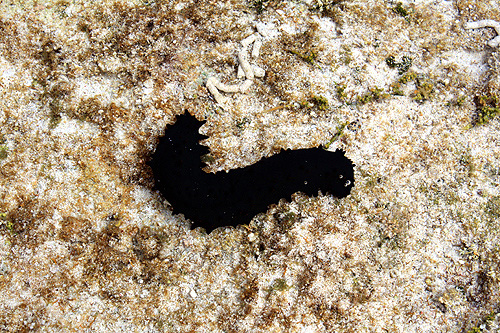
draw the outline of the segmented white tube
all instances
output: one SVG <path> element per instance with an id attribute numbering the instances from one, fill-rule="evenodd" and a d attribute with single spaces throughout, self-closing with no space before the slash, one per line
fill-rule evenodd
<path id="1" fill-rule="evenodd" d="M 498 35 L 487 43 L 490 47 L 496 47 L 500 45 L 500 22 L 499 22 L 492 20 L 487 19 L 485 20 L 481 20 L 473 22 L 468 22 L 464 24 L 464 28 L 467 29 L 474 29 L 487 27 L 491 27 L 495 29 Z"/>
<path id="2" fill-rule="evenodd" d="M 209 77 L 207 81 L 206 86 L 218 104 L 223 105 L 225 104 L 226 100 L 226 98 L 221 94 L 217 88 L 217 84 L 218 80 L 214 77 Z"/>
<path id="3" fill-rule="evenodd" d="M 247 79 L 252 80 L 254 77 L 253 69 L 248 59 L 248 54 L 245 46 L 238 54 L 238 59 Z"/>

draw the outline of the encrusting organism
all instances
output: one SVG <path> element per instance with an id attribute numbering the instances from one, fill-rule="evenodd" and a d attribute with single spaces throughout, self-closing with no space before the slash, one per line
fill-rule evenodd
<path id="1" fill-rule="evenodd" d="M 255 77 L 263 77 L 265 74 L 265 70 L 251 63 L 250 65 L 248 48 L 252 43 L 253 45 L 251 56 L 254 60 L 259 56 L 260 49 L 262 45 L 262 39 L 260 33 L 254 33 L 241 41 L 242 47 L 238 54 L 238 60 L 239 62 L 237 78 L 245 78 L 245 81 L 239 84 L 231 85 L 227 85 L 221 82 L 215 76 L 211 76 L 207 79 L 206 86 L 218 104 L 224 108 L 227 100 L 221 93 L 221 91 L 225 93 L 246 93 L 252 84 Z"/>
<path id="2" fill-rule="evenodd" d="M 487 43 L 490 47 L 496 47 L 500 45 L 500 22 L 499 22 L 492 20 L 480 20 L 478 21 L 472 22 L 468 22 L 464 24 L 464 28 L 467 29 L 474 29 L 488 27 L 494 28 L 497 34 L 498 35 Z"/>

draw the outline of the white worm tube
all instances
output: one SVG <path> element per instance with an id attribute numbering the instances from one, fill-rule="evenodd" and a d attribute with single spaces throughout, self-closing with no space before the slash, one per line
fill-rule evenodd
<path id="1" fill-rule="evenodd" d="M 242 65 L 238 65 L 237 76 L 238 78 L 242 78 L 245 77 L 245 73 L 242 67 L 240 66 Z"/>
<path id="2" fill-rule="evenodd" d="M 262 45 L 262 40 L 261 38 L 257 38 L 254 43 L 253 46 L 252 50 L 252 54 L 251 54 L 254 59 L 258 58 L 260 51 L 260 49 Z"/>
<path id="3" fill-rule="evenodd" d="M 243 46 L 245 48 L 255 41 L 257 39 L 258 35 L 259 34 L 255 33 L 251 35 L 242 40 L 241 43 Z"/>
<path id="4" fill-rule="evenodd" d="M 490 47 L 494 48 L 499 46 L 500 44 L 500 35 L 496 37 L 491 40 L 487 43 Z"/>
<path id="5" fill-rule="evenodd" d="M 218 90 L 228 93 L 234 93 L 239 92 L 239 85 L 227 85 L 217 80 L 216 79 L 214 83 Z"/>
<path id="6" fill-rule="evenodd" d="M 249 62 L 246 47 L 244 47 L 238 54 L 238 56 L 239 62 L 245 74 L 245 75 L 248 80 L 253 80 L 254 76 L 253 69 Z"/>
<path id="7" fill-rule="evenodd" d="M 488 20 L 483 20 L 472 22 L 468 22 L 464 24 L 464 28 L 467 29 L 475 29 L 479 28 L 490 27 L 495 29 L 498 36 L 497 36 L 491 40 L 487 43 L 490 47 L 496 47 L 500 45 L 500 22 L 499 22 L 492 20 L 486 19 Z"/>
<path id="8" fill-rule="evenodd" d="M 258 78 L 261 78 L 265 76 L 265 70 L 260 67 L 256 65 L 253 65 L 253 68 L 254 76 Z M 238 75 L 237 73 L 238 78 L 242 78 L 245 77 L 245 74 L 241 66 L 238 66 Z"/>
<path id="9" fill-rule="evenodd" d="M 481 21 L 469 22 L 465 23 L 464 26 L 465 29 L 474 29 L 487 27 L 491 27 L 495 29 L 498 34 L 500 34 L 500 22 L 499 22 L 492 20 L 479 20 Z"/>
<path id="10" fill-rule="evenodd" d="M 246 93 L 253 83 L 254 76 L 260 78 L 265 76 L 265 70 L 255 65 L 251 65 L 249 61 L 248 48 L 250 44 L 254 43 L 251 56 L 256 59 L 259 55 L 262 44 L 261 34 L 257 33 L 254 33 L 241 41 L 242 47 L 238 54 L 239 63 L 237 77 L 241 78 L 245 77 L 246 79 L 242 84 L 236 85 L 228 85 L 223 83 L 216 78 L 212 76 L 207 79 L 206 86 L 209 91 L 220 106 L 224 108 L 227 101 L 227 98 L 222 95 L 220 91 L 227 93 L 238 93 L 236 92 Z"/>
<path id="11" fill-rule="evenodd" d="M 218 104 L 223 105 L 226 103 L 226 98 L 221 94 L 217 88 L 217 84 L 218 80 L 214 77 L 209 77 L 207 81 L 206 86 Z"/>
<path id="12" fill-rule="evenodd" d="M 260 22 L 260 23 L 255 24 L 255 27 L 260 35 L 264 37 L 268 37 L 267 31 L 265 30 L 266 26 L 265 24 Z"/>
<path id="13" fill-rule="evenodd" d="M 254 65 L 253 67 L 254 75 L 255 77 L 260 78 L 261 78 L 265 76 L 265 70 L 258 66 Z"/>
<path id="14" fill-rule="evenodd" d="M 240 92 L 242 93 L 246 93 L 247 91 L 253 83 L 253 80 L 248 79 L 246 80 L 245 80 L 243 84 L 240 85 Z"/>

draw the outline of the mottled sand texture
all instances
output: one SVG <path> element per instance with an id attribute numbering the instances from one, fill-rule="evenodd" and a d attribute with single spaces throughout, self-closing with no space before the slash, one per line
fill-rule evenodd
<path id="1" fill-rule="evenodd" d="M 500 49 L 487 44 L 498 35 L 493 28 L 464 29 L 465 23 L 488 19 L 500 22 L 500 0 L 408 1 L 345 0 L 327 1 L 229 0 L 31 1 L 5 0 L 0 2 L 0 330 L 8 332 L 395 332 L 498 332 L 500 319 L 500 118 Z M 340 200 L 323 193 L 311 198 L 299 193 L 274 204 L 246 225 L 218 229 L 209 234 L 200 229 L 190 230 L 191 222 L 180 215 L 172 215 L 170 205 L 152 188 L 154 181 L 146 163 L 165 128 L 186 111 L 207 122 L 201 129 L 210 150 L 205 171 L 220 172 L 248 165 L 282 150 L 327 146 L 329 150 L 342 149 L 355 165 L 355 186 L 349 196 Z M 218 90 L 225 104 L 218 103 L 206 85 L 210 77 L 239 89 Z M 250 44 L 242 54 L 242 40 L 257 32 L 261 46 L 255 55 Z"/>

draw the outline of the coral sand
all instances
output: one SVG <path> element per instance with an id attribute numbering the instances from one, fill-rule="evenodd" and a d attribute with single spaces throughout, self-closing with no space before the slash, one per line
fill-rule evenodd
<path id="1" fill-rule="evenodd" d="M 0 327 L 1 331 L 196 332 L 494 332 L 499 330 L 500 294 L 500 120 L 500 52 L 493 42 L 497 32 L 490 28 L 470 28 L 469 22 L 500 22 L 500 0 L 377 1 L 373 0 L 308 1 L 242 0 L 17 1 L 9 0 L 0 2 Z M 206 172 L 222 172 L 251 165 L 282 150 L 327 146 L 331 152 L 341 148 L 354 165 L 355 184 L 349 196 L 339 199 L 325 193 L 311 198 L 300 192 L 276 202 L 244 225 L 219 228 L 208 234 L 180 214 L 173 214 L 169 203 L 154 188 L 153 174 L 147 163 L 166 127 L 186 111 L 206 122 L 200 130 L 210 154 L 206 156 Z M 259 55 L 243 50 L 241 42 L 258 33 Z"/>

